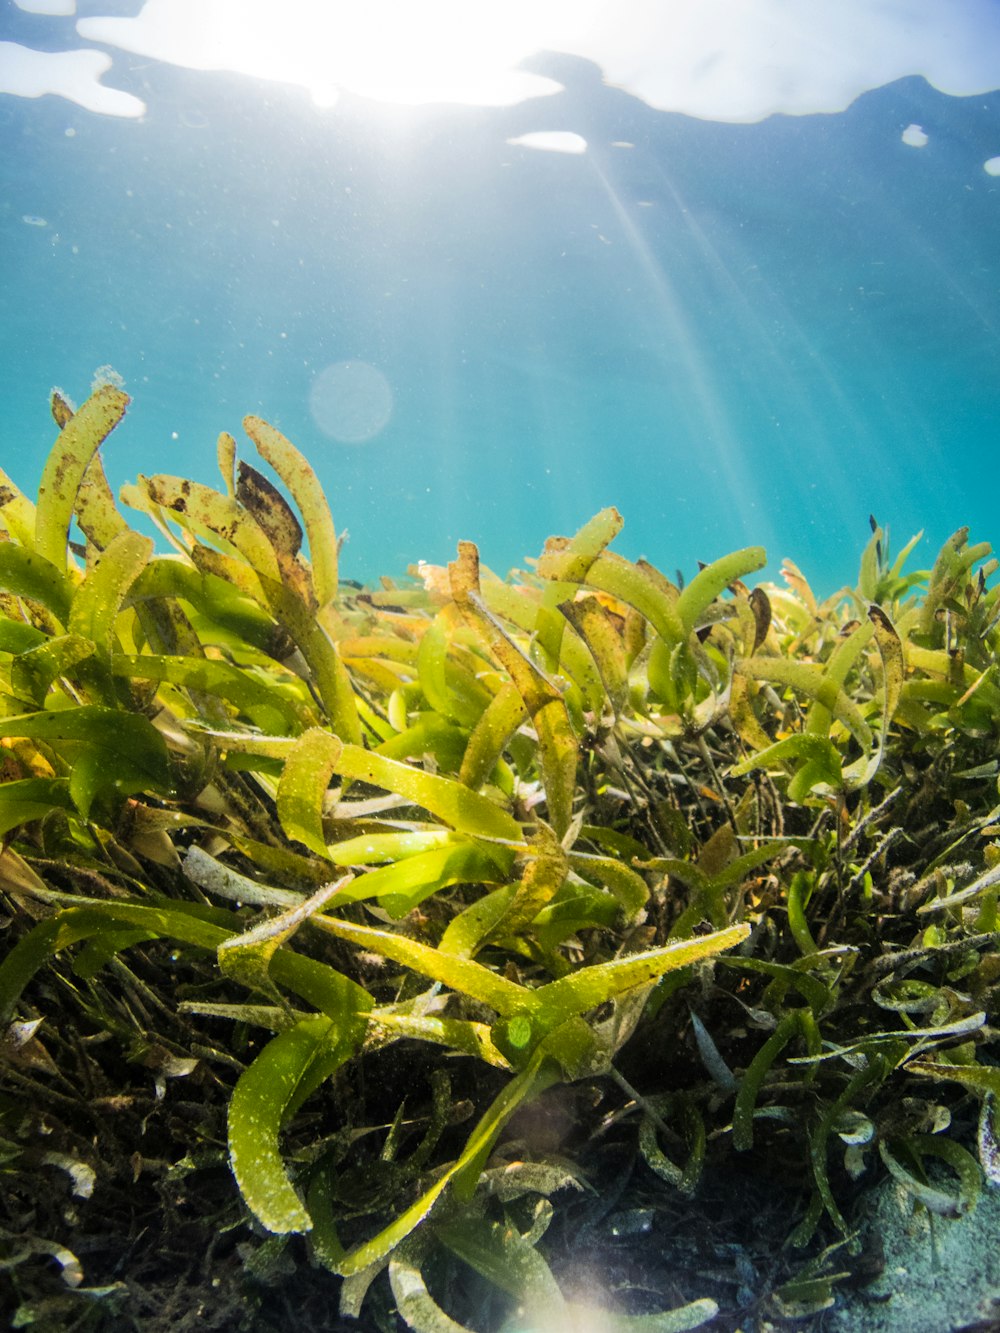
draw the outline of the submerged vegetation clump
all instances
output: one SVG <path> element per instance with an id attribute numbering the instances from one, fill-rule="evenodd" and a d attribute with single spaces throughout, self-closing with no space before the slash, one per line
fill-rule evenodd
<path id="1" fill-rule="evenodd" d="M 219 437 L 220 490 L 168 475 L 141 477 L 114 501 L 97 452 L 129 403 L 119 384 L 103 383 L 78 411 L 53 394 L 59 433 L 34 504 L 0 473 L 0 894 L 4 910 L 0 995 L 0 1264 L 10 1282 L 1 1309 L 19 1327 L 305 1329 L 513 1330 L 747 1328 L 818 1313 L 877 1269 L 877 1243 L 864 1229 L 864 1192 L 890 1176 L 914 1207 L 949 1219 L 973 1210 L 983 1180 L 1000 1181 L 995 1119 L 1000 865 L 998 599 L 989 547 L 956 532 L 928 572 L 908 572 L 875 522 L 856 587 L 819 604 L 799 570 L 785 563 L 785 588 L 746 586 L 766 557 L 752 546 L 703 567 L 684 586 L 610 549 L 622 519 L 609 508 L 568 538 L 551 538 L 529 571 L 499 579 L 464 541 L 454 562 L 365 592 L 340 583 L 335 525 L 310 464 L 278 431 L 254 416 L 243 427 L 290 498 Z M 162 533 L 164 549 L 129 525 L 129 508 Z"/>

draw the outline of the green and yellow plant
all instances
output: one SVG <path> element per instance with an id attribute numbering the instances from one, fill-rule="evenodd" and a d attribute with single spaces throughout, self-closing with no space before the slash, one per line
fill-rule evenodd
<path id="1" fill-rule="evenodd" d="M 577 1085 L 609 1089 L 663 1195 L 690 1200 L 722 1153 L 758 1153 L 801 1165 L 811 1181 L 790 1244 L 808 1246 L 820 1225 L 855 1249 L 856 1230 L 837 1196 L 878 1160 L 922 1208 L 952 1216 L 973 1208 L 983 1172 L 997 1179 L 991 1014 L 998 984 L 997 603 L 988 548 L 955 533 L 928 573 L 907 573 L 875 522 L 856 587 L 819 604 L 799 570 L 785 566 L 786 589 L 745 586 L 766 556 L 753 546 L 706 565 L 684 587 L 610 549 L 623 521 L 609 508 L 568 538 L 551 538 L 531 570 L 500 580 L 464 541 L 454 562 L 366 592 L 339 581 L 337 532 L 314 472 L 296 448 L 264 420 L 248 416 L 243 428 L 292 501 L 220 436 L 221 490 L 171 476 L 140 477 L 120 498 L 162 534 L 163 547 L 131 528 L 107 484 L 98 449 L 127 409 L 125 392 L 105 384 L 77 411 L 58 393 L 51 404 L 60 430 L 34 504 L 0 473 L 0 836 L 0 883 L 11 919 L 0 987 L 13 1087 L 2 1107 L 8 1171 L 27 1169 L 26 1097 L 50 1092 L 46 1032 L 114 1040 L 159 1062 L 158 1088 L 206 1063 L 228 1099 L 228 1162 L 248 1212 L 277 1248 L 305 1235 L 312 1260 L 341 1277 L 341 1311 L 355 1315 L 384 1268 L 400 1318 L 414 1330 L 459 1330 L 426 1276 L 455 1259 L 509 1296 L 542 1329 L 572 1328 L 588 1318 L 543 1257 L 555 1194 L 587 1183 L 587 1145 L 609 1113 L 579 1132 L 580 1154 L 516 1152 L 518 1115 L 552 1090 Z M 338 1124 L 335 1090 L 392 1047 L 423 1068 L 431 1101 L 416 1120 L 375 1088 Z M 831 1305 L 837 1276 L 818 1259 L 772 1287 L 769 1309 L 794 1316 Z M 700 1296 L 671 1311 L 607 1315 L 607 1328 L 684 1329 L 716 1317 L 717 1301 Z M 184 1015 L 189 1047 L 148 1030 L 161 1014 Z M 976 1103 L 978 1154 L 946 1129 Z M 9 1237 L 6 1264 L 16 1279 L 32 1252 Z M 347 1161 L 354 1142 L 381 1143 L 360 1172 Z"/>

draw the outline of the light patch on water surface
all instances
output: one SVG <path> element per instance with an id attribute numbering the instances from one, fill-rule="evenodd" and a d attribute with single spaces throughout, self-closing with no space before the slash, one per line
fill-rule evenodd
<path id="1" fill-rule="evenodd" d="M 566 131 L 539 131 L 524 134 L 506 141 L 511 146 L 521 146 L 535 150 L 572 154 L 584 154 L 587 149 L 587 141 L 581 136 L 575 133 Z"/>
<path id="2" fill-rule="evenodd" d="M 1000 156 L 996 156 L 987 160 L 983 165 L 983 169 L 988 175 L 996 177 L 1000 175 Z"/>
<path id="3" fill-rule="evenodd" d="M 345 444 L 359 444 L 368 442 L 381 432 L 390 420 L 394 405 L 392 390 L 384 374 L 369 363 L 358 360 L 347 360 L 330 365 L 316 375 L 309 393 L 310 412 L 317 426 L 326 436 Z"/>
<path id="4" fill-rule="evenodd" d="M 910 124 L 902 133 L 901 138 L 903 143 L 911 147 L 922 148 L 929 142 L 928 136 L 921 126 L 914 124 Z"/>
<path id="5" fill-rule="evenodd" d="M 468 4 L 467 0 L 366 0 L 365 5 L 329 4 L 322 0 L 148 0 L 136 17 L 97 17 L 82 19 L 76 27 L 81 37 L 194 69 L 231 71 L 306 87 L 319 105 L 333 105 L 341 89 L 372 100 L 408 105 L 442 102 L 489 106 L 510 105 L 560 89 L 555 81 L 517 68 L 519 62 L 579 24 L 569 0 L 508 0 L 503 4 Z"/>
<path id="6" fill-rule="evenodd" d="M 26 98 L 36 98 L 49 94 L 61 96 L 91 111 L 114 116 L 135 118 L 145 114 L 145 105 L 141 100 L 124 92 L 106 87 L 99 80 L 111 68 L 112 58 L 106 52 L 90 49 L 56 52 L 41 52 L 16 43 L 0 41 L 0 91 Z"/>
<path id="7" fill-rule="evenodd" d="M 23 11 L 34 14 L 48 16 L 72 16 L 76 11 L 75 0 L 13 0 L 17 7 Z"/>
<path id="8" fill-rule="evenodd" d="M 558 90 L 559 84 L 519 66 L 542 50 L 578 56 L 598 64 L 604 79 L 655 107 L 711 120 L 754 123 L 774 113 L 801 114 L 842 111 L 862 93 L 907 76 L 921 75 L 938 90 L 956 97 L 1000 88 L 1000 25 L 994 0 L 841 0 L 835 5 L 817 5 L 810 0 L 678 0 L 479 0 L 367 0 L 364 5 L 330 4 L 328 0 L 148 0 L 134 17 L 92 16 L 77 21 L 79 37 L 142 56 L 204 71 L 230 71 L 307 88 L 318 105 L 332 105 L 342 90 L 384 102 L 412 105 L 440 102 L 487 106 L 509 105 Z M 105 89 L 97 82 L 107 66 L 104 52 L 44 53 L 10 45 L 0 56 L 0 90 L 25 96 L 25 67 L 36 85 L 107 114 L 138 115 L 139 99 Z M 86 72 L 87 89 L 67 84 L 60 58 L 84 53 L 105 63 Z M 49 13 L 70 0 L 20 0 Z"/>
<path id="9" fill-rule="evenodd" d="M 44 228 L 48 226 L 48 220 L 38 215 L 28 214 L 22 215 L 22 222 L 27 225 L 38 228 Z"/>

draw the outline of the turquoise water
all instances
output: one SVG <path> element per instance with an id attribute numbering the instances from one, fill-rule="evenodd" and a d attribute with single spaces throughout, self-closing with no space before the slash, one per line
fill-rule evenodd
<path id="1" fill-rule="evenodd" d="M 79 402 L 99 366 L 114 366 L 134 399 L 128 418 L 106 445 L 105 464 L 115 486 L 142 472 L 184 473 L 215 484 L 215 437 L 251 411 L 272 420 L 309 455 L 327 490 L 338 526 L 349 531 L 342 573 L 365 581 L 419 559 L 447 561 L 460 537 L 478 541 L 485 561 L 501 572 L 538 552 L 547 534 L 571 532 L 603 505 L 616 504 L 627 520 L 619 549 L 686 572 L 738 545 L 764 543 L 774 571 L 788 555 L 824 593 L 853 578 L 872 512 L 899 545 L 923 527 L 919 565 L 962 523 L 979 539 L 999 539 L 995 478 L 1000 439 L 1000 178 L 983 169 L 1000 151 L 1000 92 L 948 97 L 915 75 L 860 95 L 845 111 L 731 124 L 656 110 L 628 92 L 603 85 L 595 65 L 576 57 L 540 55 L 533 65 L 564 85 L 559 94 L 506 107 L 392 107 L 349 97 L 323 111 L 300 89 L 233 74 L 198 72 L 119 53 L 109 82 L 144 99 L 143 119 L 95 114 L 63 98 L 0 96 L 0 366 L 0 460 L 18 483 L 31 492 L 55 433 L 46 405 L 54 383 Z M 73 25 L 7 7 L 0 38 L 60 49 Z M 507 141 L 546 128 L 585 137 L 586 153 L 539 152 Z M 346 361 L 348 378 L 324 395 L 322 373 Z M 927 135 L 923 146 L 902 139 L 911 124 Z"/>

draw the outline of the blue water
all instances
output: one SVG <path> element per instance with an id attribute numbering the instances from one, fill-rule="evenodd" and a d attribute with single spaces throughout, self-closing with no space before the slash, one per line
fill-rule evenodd
<path id="1" fill-rule="evenodd" d="M 141 96 L 150 110 L 140 122 L 93 114 L 59 98 L 0 97 L 0 462 L 30 492 L 55 434 L 46 403 L 53 384 L 82 400 L 96 368 L 109 363 L 124 379 L 134 405 L 104 450 L 113 486 L 146 472 L 184 473 L 216 485 L 215 438 L 250 412 L 266 416 L 307 452 L 327 489 L 338 527 L 349 531 L 342 573 L 362 580 L 451 557 L 458 538 L 476 539 L 486 562 L 501 573 L 537 553 L 549 533 L 570 533 L 602 505 L 617 504 L 627 521 L 618 549 L 684 572 L 748 542 L 767 546 L 773 574 L 788 555 L 824 593 L 854 578 L 872 512 L 900 544 L 923 527 L 919 565 L 962 523 L 976 539 L 1000 540 L 995 487 L 1000 428 L 1000 183 L 982 164 L 1000 152 L 1000 94 L 949 98 L 915 76 L 862 96 L 844 112 L 728 126 L 661 112 L 606 86 L 586 61 L 540 56 L 536 68 L 557 72 L 566 92 L 509 109 L 393 109 L 348 99 L 322 112 L 302 92 L 231 75 L 204 75 L 121 55 L 112 82 Z M 309 397 L 317 374 L 340 361 L 366 361 L 384 376 L 394 404 L 387 425 L 365 444 L 339 444 L 317 427 Z M 571 129 L 589 140 L 585 155 L 532 152 L 504 141 L 537 129 Z M 42 45 L 60 26 L 5 10 L 3 35 Z M 921 149 L 900 140 L 911 122 L 930 136 Z"/>

